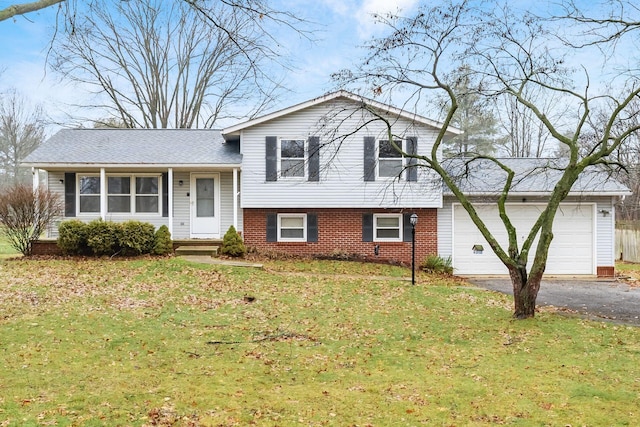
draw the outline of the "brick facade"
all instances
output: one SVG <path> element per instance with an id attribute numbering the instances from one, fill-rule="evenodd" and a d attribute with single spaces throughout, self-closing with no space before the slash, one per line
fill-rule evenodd
<path id="1" fill-rule="evenodd" d="M 57 245 L 57 240 L 39 240 L 34 242 L 33 241 L 32 250 L 32 255 L 50 255 L 55 256 L 62 255 L 62 251 Z"/>
<path id="2" fill-rule="evenodd" d="M 251 209 L 244 208 L 243 212 L 244 222 L 244 241 L 246 246 L 257 250 L 308 256 L 339 254 L 355 255 L 365 260 L 387 262 L 398 262 L 409 265 L 411 261 L 411 242 L 363 242 L 363 214 L 415 212 L 419 218 L 416 227 L 416 264 L 421 263 L 427 255 L 437 254 L 437 209 L 413 209 L 406 211 L 395 209 Z M 267 215 L 279 213 L 312 213 L 318 216 L 318 242 L 268 242 L 266 237 Z M 376 245 L 378 249 L 376 256 Z"/>

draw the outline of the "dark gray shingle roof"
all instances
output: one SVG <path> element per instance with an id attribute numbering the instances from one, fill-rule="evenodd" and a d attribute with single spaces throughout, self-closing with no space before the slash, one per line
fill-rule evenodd
<path id="1" fill-rule="evenodd" d="M 529 193 L 550 193 L 561 176 L 566 161 L 558 159 L 534 158 L 501 158 L 500 161 L 515 172 L 510 192 L 522 194 Z M 492 161 L 487 159 L 478 159 L 474 160 L 457 158 L 442 161 L 446 168 L 456 179 L 457 183 L 463 192 L 470 194 L 497 194 L 502 190 L 507 178 L 507 173 Z M 597 193 L 630 194 L 629 189 L 616 179 L 617 172 L 608 170 L 603 167 L 591 166 L 586 169 L 573 186 L 571 193 Z M 451 194 L 449 189 L 445 187 L 445 194 Z"/>
<path id="2" fill-rule="evenodd" d="M 24 159 L 23 163 L 28 165 L 47 164 L 126 164 L 137 165 L 144 164 L 175 165 L 204 164 L 227 165 L 240 165 L 243 159 L 236 144 L 225 143 L 219 130 L 206 130 L 184 129 L 177 130 L 161 129 L 66 129 L 58 132 L 50 138 Z"/>

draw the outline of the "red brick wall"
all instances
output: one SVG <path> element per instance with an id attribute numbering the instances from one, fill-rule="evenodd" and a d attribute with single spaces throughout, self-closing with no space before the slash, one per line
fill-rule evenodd
<path id="1" fill-rule="evenodd" d="M 333 253 L 340 253 L 357 256 L 375 261 L 382 261 L 401 262 L 407 265 L 411 263 L 411 242 L 362 242 L 362 214 L 367 213 L 403 213 L 398 209 L 284 209 L 280 210 L 270 209 L 244 209 L 243 211 L 244 223 L 244 242 L 247 247 L 265 251 L 298 255 L 329 255 Z M 268 213 L 314 213 L 318 215 L 318 242 L 307 243 L 289 242 L 266 242 L 266 217 Z M 432 254 L 437 254 L 437 209 L 413 209 L 404 212 L 416 213 L 419 217 L 416 229 L 416 264 L 421 263 L 426 256 Z M 379 244 L 379 253 L 375 256 L 374 249 Z"/>
<path id="2" fill-rule="evenodd" d="M 57 240 L 39 240 L 34 242 L 33 241 L 32 250 L 32 255 L 60 255 L 63 253 L 57 245 Z"/>

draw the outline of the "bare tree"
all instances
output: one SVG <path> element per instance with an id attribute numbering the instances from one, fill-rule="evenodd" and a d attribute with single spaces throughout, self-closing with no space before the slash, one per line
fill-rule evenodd
<path id="1" fill-rule="evenodd" d="M 609 89 L 599 94 L 591 85 L 586 68 L 580 68 L 579 81 L 567 66 L 570 56 L 587 47 L 574 42 L 584 30 L 598 31 L 598 27 L 586 28 L 567 15 L 560 21 L 512 10 L 505 6 L 491 9 L 484 2 L 482 8 L 474 8 L 475 2 L 452 0 L 445 5 L 421 8 L 416 15 L 409 17 L 391 15 L 381 19 L 389 27 L 389 36 L 372 41 L 369 55 L 356 71 L 344 71 L 337 75 L 344 85 L 365 86 L 381 97 L 402 91 L 408 98 L 403 108 L 416 112 L 421 110 L 424 99 L 444 92 L 450 101 L 442 120 L 444 124 L 429 155 L 403 155 L 416 158 L 418 165 L 435 171 L 464 208 L 491 248 L 509 271 L 514 291 L 514 318 L 534 317 L 536 300 L 553 236 L 553 222 L 560 205 L 582 174 L 595 167 L 613 164 L 612 153 L 632 135 L 640 129 L 638 125 L 625 121 L 623 127 L 616 126 L 619 118 L 627 114 L 630 103 L 640 95 L 640 80 L 637 74 L 627 74 L 624 89 L 617 98 Z M 489 161 L 503 174 L 494 198 L 509 242 L 506 246 L 500 244 L 477 212 L 473 198 L 465 194 L 461 183 L 439 156 L 447 130 L 460 105 L 461 94 L 443 78 L 453 67 L 464 60 L 485 83 L 482 95 L 490 99 L 509 98 L 531 113 L 555 142 L 566 150 L 567 158 L 563 163 L 553 162 L 556 173 L 546 205 L 530 230 L 516 230 L 510 218 L 506 204 L 517 180 L 515 171 L 499 159 L 488 156 L 479 156 L 467 161 L 467 165 Z M 588 149 L 584 150 L 582 136 L 588 129 L 595 107 L 607 115 L 599 138 L 591 140 Z M 562 39 L 557 38 L 559 27 L 567 27 Z M 538 101 L 552 98 L 558 100 L 552 105 Z M 521 246 L 518 241 L 517 234 L 527 234 Z M 626 9 L 618 12 L 625 20 L 636 21 L 625 15 Z M 572 88 L 580 81 L 586 82 L 580 90 Z M 589 60 L 607 60 L 606 56 L 599 55 Z M 527 266 L 533 248 L 533 259 L 530 270 Z M 557 105 L 568 114 L 559 115 Z M 530 97 L 541 92 L 545 95 L 540 98 Z M 604 48 L 608 40 L 603 40 L 599 48 Z M 391 136 L 393 123 L 387 123 Z"/>
<path id="2" fill-rule="evenodd" d="M 16 185 L 0 193 L 0 232 L 6 237 L 13 248 L 19 251 L 24 255 L 30 255 L 32 251 L 32 245 L 42 234 L 51 223 L 62 215 L 64 204 L 59 194 L 53 194 L 47 189 L 40 187 L 36 190 L 32 189 L 30 185 Z"/>
<path id="3" fill-rule="evenodd" d="M 265 61 L 274 56 L 260 55 L 265 52 L 255 22 L 223 4 L 208 8 L 206 17 L 185 2 L 166 2 L 159 0 L 132 0 L 128 2 L 92 2 L 83 19 L 77 19 L 72 32 L 54 44 L 53 67 L 66 78 L 95 88 L 97 103 L 91 107 L 105 110 L 129 127 L 164 128 L 210 127 L 219 120 L 233 115 L 233 107 L 254 105 L 254 113 L 260 110 L 274 94 L 279 82 L 257 78 L 256 70 L 266 66 Z M 217 27 L 210 26 L 211 19 L 215 20 Z"/>
<path id="4" fill-rule="evenodd" d="M 65 2 L 65 0 L 39 0 L 35 1 L 26 3 L 22 3 L 11 5 L 1 10 L 0 11 L 0 22 L 5 20 L 37 11 Z"/>
<path id="5" fill-rule="evenodd" d="M 557 151 L 557 147 L 552 146 L 552 137 L 542 122 L 538 120 L 533 111 L 522 104 L 513 96 L 505 96 L 498 100 L 501 104 L 500 113 L 502 130 L 505 136 L 501 142 L 501 148 L 505 155 L 511 157 L 539 157 Z M 536 100 L 536 104 L 543 105 L 542 110 L 551 111 L 554 103 L 554 99 L 547 99 L 545 93 L 539 88 L 527 88 L 527 90 L 537 90 L 540 94 L 527 94 L 527 98 Z"/>
<path id="6" fill-rule="evenodd" d="M 20 167 L 20 162 L 38 146 L 44 139 L 44 119 L 41 106 L 30 107 L 27 101 L 14 90 L 10 90 L 7 94 L 0 99 L 0 166 L 2 170 L 2 185 L 7 186 L 12 186 L 17 184 L 30 182 L 31 175 L 28 170 Z"/>

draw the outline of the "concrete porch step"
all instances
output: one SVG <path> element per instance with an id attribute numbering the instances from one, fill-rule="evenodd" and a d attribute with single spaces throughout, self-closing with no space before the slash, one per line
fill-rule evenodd
<path id="1" fill-rule="evenodd" d="M 219 246 L 211 245 L 200 245 L 198 246 L 180 246 L 175 249 L 176 256 L 209 256 L 213 257 L 218 255 Z"/>

